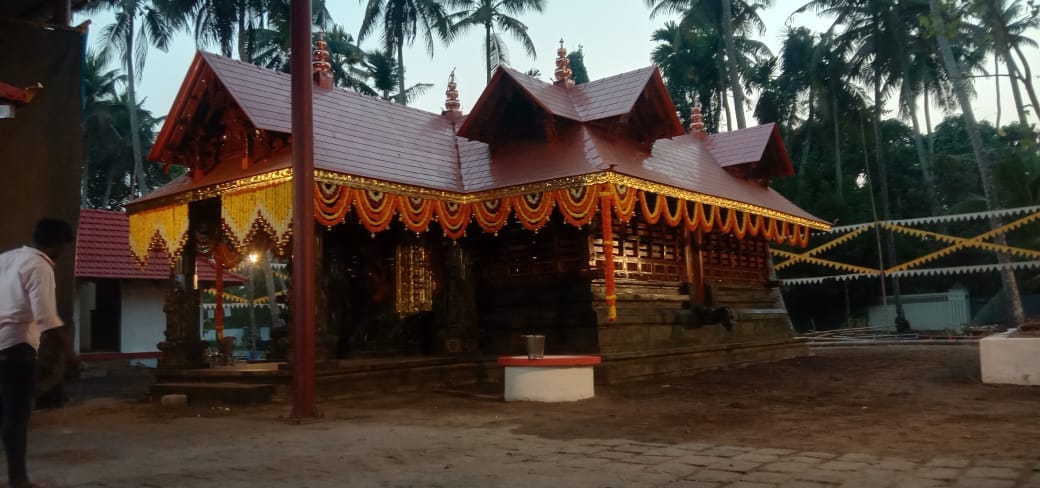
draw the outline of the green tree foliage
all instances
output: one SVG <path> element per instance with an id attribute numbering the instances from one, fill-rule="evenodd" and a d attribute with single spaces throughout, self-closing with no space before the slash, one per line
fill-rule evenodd
<path id="1" fill-rule="evenodd" d="M 434 0 L 368 0 L 357 40 L 362 41 L 374 31 L 377 25 L 381 26 L 383 47 L 386 52 L 395 52 L 399 70 L 397 103 L 406 104 L 406 89 L 403 49 L 405 45 L 411 45 L 418 34 L 422 33 L 428 54 L 432 56 L 434 49 L 434 36 L 444 41 L 450 40 L 451 34 L 450 21 L 443 4 Z"/>
<path id="2" fill-rule="evenodd" d="M 482 28 L 484 32 L 484 48 L 487 78 L 489 82 L 495 66 L 509 64 L 507 47 L 501 34 L 508 33 L 522 45 L 529 56 L 536 57 L 536 51 L 534 43 L 527 33 L 527 26 L 515 17 L 529 11 L 543 12 L 546 0 L 454 0 L 453 6 L 461 9 L 449 15 L 450 28 L 452 37 L 475 28 Z"/>
<path id="3" fill-rule="evenodd" d="M 572 78 L 576 84 L 583 84 L 590 81 L 584 59 L 583 47 L 579 45 L 577 50 L 567 54 L 570 68 L 572 71 Z"/>

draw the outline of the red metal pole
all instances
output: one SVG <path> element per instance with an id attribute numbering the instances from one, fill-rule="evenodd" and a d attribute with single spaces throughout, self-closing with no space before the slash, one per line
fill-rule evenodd
<path id="1" fill-rule="evenodd" d="M 293 399 L 292 418 L 312 418 L 320 416 L 316 404 L 315 348 L 315 231 L 313 203 L 314 181 L 313 152 L 313 88 L 311 60 L 311 0 L 291 0 L 291 42 L 293 179 L 293 265 L 292 270 L 293 292 L 292 308 L 293 348 Z"/>

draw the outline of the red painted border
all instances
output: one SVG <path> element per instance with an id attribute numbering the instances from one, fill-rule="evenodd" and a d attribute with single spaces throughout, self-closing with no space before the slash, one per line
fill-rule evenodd
<path id="1" fill-rule="evenodd" d="M 560 355 L 548 356 L 538 359 L 530 359 L 526 356 L 502 356 L 498 358 L 497 363 L 502 366 L 521 367 L 548 367 L 571 366 L 585 366 L 601 364 L 601 357 L 593 355 Z"/>

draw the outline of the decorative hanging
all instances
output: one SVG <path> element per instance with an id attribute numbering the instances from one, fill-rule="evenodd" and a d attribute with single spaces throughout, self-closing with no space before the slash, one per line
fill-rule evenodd
<path id="1" fill-rule="evenodd" d="M 405 227 L 409 230 L 417 233 L 426 232 L 433 219 L 434 210 L 435 206 L 433 201 L 426 199 L 415 197 L 406 197 L 402 196 L 397 199 L 398 207 L 398 214 Z"/>
<path id="2" fill-rule="evenodd" d="M 512 207 L 521 225 L 528 230 L 536 231 L 542 227 L 548 222 L 554 206 L 554 192 L 548 191 L 543 193 L 531 193 L 522 195 L 518 195 L 512 198 Z"/>
<path id="3" fill-rule="evenodd" d="M 343 222 L 347 214 L 350 210 L 354 195 L 354 190 L 348 187 L 322 182 L 318 182 L 315 187 L 315 217 L 319 224 L 331 227 Z"/>
<path id="4" fill-rule="evenodd" d="M 508 223 L 508 219 L 510 215 L 511 198 L 501 198 L 481 201 L 473 203 L 473 214 L 477 222 L 485 232 L 492 233 L 496 233 Z"/>
<path id="5" fill-rule="evenodd" d="M 131 252 L 139 267 L 143 267 L 147 261 L 151 250 L 163 250 L 169 257 L 172 266 L 181 253 L 188 237 L 188 206 L 184 204 L 137 212 L 129 215 L 130 243 Z"/>
<path id="6" fill-rule="evenodd" d="M 586 186 L 561 189 L 555 190 L 555 198 L 561 214 L 564 220 L 569 224 L 576 227 L 581 227 L 589 223 L 596 214 L 596 210 L 598 205 L 597 192 L 590 187 Z"/>
<path id="7" fill-rule="evenodd" d="M 638 191 L 634 188 L 619 184 L 611 184 L 608 189 L 611 193 L 611 198 L 614 203 L 614 208 L 618 219 L 623 223 L 629 222 L 634 215 L 636 206 L 638 202 Z"/>
<path id="8" fill-rule="evenodd" d="M 452 239 L 458 239 L 462 237 L 471 218 L 472 212 L 472 205 L 438 200 L 435 204 L 437 219 L 440 224 L 445 236 Z"/>
<path id="9" fill-rule="evenodd" d="M 605 299 L 608 307 L 608 321 L 615 321 L 617 317 L 615 271 L 613 236 L 612 227 L 611 202 L 614 192 L 609 188 L 610 184 L 604 184 L 600 192 L 601 206 L 601 217 L 603 244 L 604 260 Z"/>
<path id="10" fill-rule="evenodd" d="M 380 232 L 388 228 L 397 209 L 397 202 L 398 196 L 378 190 L 360 190 L 355 193 L 355 207 L 361 224 L 371 233 Z"/>
<path id="11" fill-rule="evenodd" d="M 291 236 L 292 198 L 292 185 L 290 181 L 266 186 L 222 194 L 221 210 L 225 234 L 239 248 L 252 240 L 257 231 L 263 231 L 270 236 L 279 250 L 284 250 Z"/>

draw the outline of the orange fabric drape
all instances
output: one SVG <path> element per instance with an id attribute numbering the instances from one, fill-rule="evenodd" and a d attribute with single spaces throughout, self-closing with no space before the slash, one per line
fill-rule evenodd
<path id="1" fill-rule="evenodd" d="M 604 184 L 604 189 L 600 192 L 601 198 L 601 215 L 604 261 L 604 270 L 605 296 L 608 309 L 608 321 L 615 321 L 617 317 L 615 271 L 613 238 L 612 225 L 613 216 L 611 212 L 611 197 L 613 192 L 609 191 L 608 184 Z"/>

